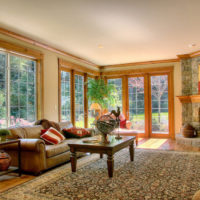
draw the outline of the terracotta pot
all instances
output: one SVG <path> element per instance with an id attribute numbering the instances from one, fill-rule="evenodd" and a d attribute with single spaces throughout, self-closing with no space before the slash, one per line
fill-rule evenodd
<path id="1" fill-rule="evenodd" d="M 181 129 L 181 132 L 184 137 L 189 138 L 196 137 L 196 131 L 194 127 L 189 124 L 185 124 Z"/>
<path id="2" fill-rule="evenodd" d="M 11 157 L 6 152 L 2 151 L 0 153 L 0 171 L 4 171 L 8 169 L 11 163 Z"/>

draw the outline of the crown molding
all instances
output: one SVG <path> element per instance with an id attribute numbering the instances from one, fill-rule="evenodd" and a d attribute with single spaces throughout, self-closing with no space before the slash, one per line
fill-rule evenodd
<path id="1" fill-rule="evenodd" d="M 136 66 L 141 65 L 154 64 L 167 63 L 178 62 L 181 60 L 177 58 L 178 59 L 174 59 L 158 60 L 153 61 L 137 62 L 130 63 L 120 64 L 112 65 L 100 66 L 100 68 L 101 70 L 109 68 L 114 68 L 125 67 Z"/>
<path id="2" fill-rule="evenodd" d="M 186 59 L 200 56 L 200 50 L 186 54 L 182 54 L 176 56 L 180 59 Z"/>
<path id="3" fill-rule="evenodd" d="M 65 51 L 55 48 L 51 46 L 37 41 L 29 38 L 29 37 L 24 36 L 20 34 L 18 34 L 14 32 L 10 31 L 0 27 L 0 33 L 11 37 L 28 43 L 38 47 L 41 47 L 50 51 L 57 53 L 61 55 L 67 56 L 77 61 L 79 61 L 81 62 L 89 65 L 99 69 L 99 66 L 89 61 L 79 57 L 71 54 Z"/>

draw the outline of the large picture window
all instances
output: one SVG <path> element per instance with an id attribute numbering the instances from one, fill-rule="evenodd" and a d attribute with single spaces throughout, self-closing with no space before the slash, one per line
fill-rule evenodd
<path id="1" fill-rule="evenodd" d="M 120 78 L 117 78 L 113 79 L 108 79 L 108 84 L 111 84 L 115 86 L 117 91 L 117 98 L 116 102 L 117 100 L 115 107 L 109 105 L 108 108 L 109 112 L 110 111 L 114 109 L 115 111 L 117 107 L 120 107 L 121 112 L 122 110 L 122 79 Z"/>
<path id="2" fill-rule="evenodd" d="M 0 102 L 1 106 L 0 111 L 0 126 L 1 128 L 9 126 L 25 125 L 29 125 L 33 123 L 36 119 L 37 111 L 36 106 L 37 108 L 36 101 L 36 61 L 19 56 L 13 55 L 8 53 L 0 52 Z"/>
<path id="3" fill-rule="evenodd" d="M 80 75 L 77 75 L 76 73 L 75 78 L 75 123 L 77 127 L 84 127 L 84 77 Z"/>

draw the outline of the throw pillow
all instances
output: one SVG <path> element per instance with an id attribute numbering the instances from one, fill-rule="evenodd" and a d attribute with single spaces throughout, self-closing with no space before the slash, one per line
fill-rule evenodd
<path id="1" fill-rule="evenodd" d="M 126 119 L 122 121 L 120 121 L 120 128 L 126 128 Z"/>
<path id="2" fill-rule="evenodd" d="M 77 138 L 90 137 L 91 135 L 91 133 L 85 129 L 83 128 L 79 128 L 74 127 L 67 129 L 63 129 L 63 134 L 64 134 L 66 138 Z"/>
<path id="3" fill-rule="evenodd" d="M 62 142 L 65 138 L 61 133 L 54 128 L 50 127 L 52 128 L 49 128 L 47 132 L 46 132 L 42 135 L 40 137 L 47 142 L 51 144 L 58 144 Z"/>
<path id="4" fill-rule="evenodd" d="M 41 131 L 41 135 L 42 135 L 49 130 L 47 129 L 42 129 Z"/>

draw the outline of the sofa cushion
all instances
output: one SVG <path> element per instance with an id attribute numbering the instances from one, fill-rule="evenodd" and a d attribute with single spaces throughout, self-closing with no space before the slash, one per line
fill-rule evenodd
<path id="1" fill-rule="evenodd" d="M 68 151 L 69 151 L 69 149 L 68 142 L 72 141 L 76 141 L 78 139 L 71 139 L 69 140 L 65 140 L 61 143 L 54 145 L 46 145 L 46 157 L 49 158 L 65 152 Z"/>
<path id="2" fill-rule="evenodd" d="M 25 130 L 21 127 L 9 127 L 8 130 L 10 131 L 11 135 L 11 136 L 8 137 L 10 138 L 16 138 L 14 139 L 21 138 L 25 138 Z"/>
<path id="3" fill-rule="evenodd" d="M 42 126 L 40 125 L 37 125 L 33 126 L 26 126 L 22 127 L 25 131 L 25 138 L 40 138 L 41 130 L 42 130 Z"/>
<path id="4" fill-rule="evenodd" d="M 65 138 L 60 132 L 55 129 L 55 128 L 52 127 L 48 129 L 48 131 L 41 135 L 40 138 L 41 138 L 49 143 L 54 144 L 58 144 L 62 142 Z"/>

